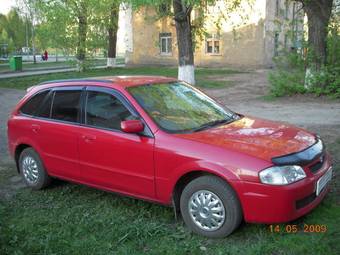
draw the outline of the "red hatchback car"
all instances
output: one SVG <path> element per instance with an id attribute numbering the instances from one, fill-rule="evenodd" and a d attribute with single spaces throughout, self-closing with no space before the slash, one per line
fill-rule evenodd
<path id="1" fill-rule="evenodd" d="M 96 79 L 53 81 L 32 87 L 15 108 L 8 121 L 9 149 L 27 185 L 35 189 L 45 188 L 50 182 L 52 177 L 63 179 L 175 207 L 176 211 L 180 211 L 185 222 L 192 231 L 210 237 L 223 237 L 233 232 L 244 218 L 245 222 L 274 223 L 291 221 L 309 212 L 321 202 L 327 192 L 332 173 L 331 161 L 322 141 L 318 136 L 302 129 L 284 124 L 245 116 L 228 110 L 194 87 L 172 78 L 160 77 L 107 77 Z"/>

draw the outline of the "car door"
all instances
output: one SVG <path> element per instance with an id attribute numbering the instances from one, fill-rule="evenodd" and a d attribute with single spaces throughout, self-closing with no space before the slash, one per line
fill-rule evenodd
<path id="1" fill-rule="evenodd" d="M 154 181 L 154 164 L 153 160 L 154 144 L 154 139 L 150 130 L 145 125 L 145 130 L 143 134 L 137 134 L 125 133 L 121 131 L 120 126 L 121 121 L 126 120 L 139 118 L 138 113 L 120 93 L 109 88 L 88 87 L 86 91 L 83 116 L 84 121 L 79 139 L 79 157 L 81 174 L 84 182 L 100 187 L 115 191 L 147 198 L 152 198 L 155 196 Z"/>
<path id="2" fill-rule="evenodd" d="M 82 90 L 85 87 L 77 86 L 71 87 L 60 87 L 52 89 L 48 97 L 46 98 L 44 103 L 37 112 L 34 122 L 31 126 L 32 132 L 35 136 L 34 140 L 38 141 L 44 163 L 50 175 L 73 180 L 79 180 L 78 147 L 78 130 L 80 123 L 80 102 Z"/>

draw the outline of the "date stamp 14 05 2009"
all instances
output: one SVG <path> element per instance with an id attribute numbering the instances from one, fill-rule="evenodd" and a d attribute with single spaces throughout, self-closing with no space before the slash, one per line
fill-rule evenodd
<path id="1" fill-rule="evenodd" d="M 272 233 L 296 233 L 300 232 L 309 233 L 323 233 L 327 232 L 327 225 L 321 224 L 306 224 L 300 225 L 288 224 L 280 225 L 276 224 L 278 225 L 269 225 L 269 231 Z"/>

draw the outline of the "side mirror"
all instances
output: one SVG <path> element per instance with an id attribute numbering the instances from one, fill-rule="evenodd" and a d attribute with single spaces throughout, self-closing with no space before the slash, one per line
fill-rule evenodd
<path id="1" fill-rule="evenodd" d="M 130 133 L 139 133 L 143 131 L 144 129 L 144 125 L 141 120 L 126 120 L 121 122 L 121 129 L 123 132 Z"/>

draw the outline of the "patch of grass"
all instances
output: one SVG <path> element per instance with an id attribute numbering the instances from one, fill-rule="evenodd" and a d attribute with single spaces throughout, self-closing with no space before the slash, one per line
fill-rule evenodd
<path id="1" fill-rule="evenodd" d="M 276 97 L 269 94 L 269 95 L 260 96 L 257 98 L 267 102 L 272 102 L 276 100 L 277 98 Z"/>
<path id="2" fill-rule="evenodd" d="M 57 67 L 55 68 L 65 67 L 65 68 L 74 66 L 74 61 L 68 61 L 48 62 L 43 62 L 39 60 L 38 60 L 36 64 L 29 62 L 23 62 L 23 70 L 26 71 L 37 69 L 46 68 Z M 91 65 L 97 66 L 106 65 L 106 59 L 90 59 L 88 60 Z M 4 72 L 12 72 L 12 71 L 9 66 L 9 62 L 5 65 L 0 65 L 0 74 Z M 124 59 L 120 58 L 116 60 L 119 63 L 124 63 Z"/>
<path id="3" fill-rule="evenodd" d="M 304 224 L 325 224 L 328 229 L 326 233 L 304 233 L 300 231 L 294 234 L 290 233 L 270 233 L 268 225 L 252 224 L 244 224 L 230 237 L 218 240 L 204 238 L 188 232 L 182 221 L 175 222 L 172 210 L 173 209 L 97 190 L 83 186 L 58 181 L 51 187 L 42 191 L 32 191 L 26 188 L 17 191 L 16 195 L 9 200 L 0 198 L 0 254 L 146 254 L 250 254 L 339 254 L 340 231 L 338 220 L 340 216 L 340 206 L 336 204 L 334 194 L 330 193 L 322 203 L 310 214 L 290 224 L 297 224 L 301 231 Z M 8 183 L 10 177 L 16 174 L 14 166 L 1 170 L 0 175 L 1 183 Z M 281 230 L 287 225 L 280 224 Z"/>
<path id="4" fill-rule="evenodd" d="M 39 62 L 35 64 L 29 63 L 27 63 L 23 62 L 23 70 L 27 69 L 28 68 L 34 68 L 51 67 L 60 67 L 60 66 L 64 67 L 69 67 L 70 65 L 70 63 L 68 62 L 64 62 L 64 61 L 62 62 Z M 12 71 L 9 66 L 9 62 L 8 64 L 0 66 L 0 73 L 3 72 L 8 72 Z"/>
<path id="5" fill-rule="evenodd" d="M 44 81 L 63 79 L 69 79 L 89 77 L 94 77 L 116 75 L 157 75 L 164 76 L 177 77 L 177 68 L 169 67 L 135 67 L 131 68 L 125 68 L 103 69 L 96 69 L 88 70 L 82 73 L 76 72 L 57 73 L 40 75 L 22 77 L 3 79 L 0 80 L 0 87 L 12 88 L 21 89 L 26 89 L 26 88 Z M 237 71 L 227 69 L 207 68 L 198 68 L 196 71 L 197 86 L 204 88 L 213 88 L 224 87 L 228 84 L 225 81 L 211 80 L 204 78 L 207 76 L 220 75 L 224 75 L 226 76 L 233 73 L 237 73 Z"/>
<path id="6" fill-rule="evenodd" d="M 197 84 L 197 86 L 203 88 L 210 89 L 215 88 L 213 89 L 220 88 L 225 88 L 230 86 L 230 82 L 228 81 L 211 80 L 207 79 L 198 79 Z"/>

